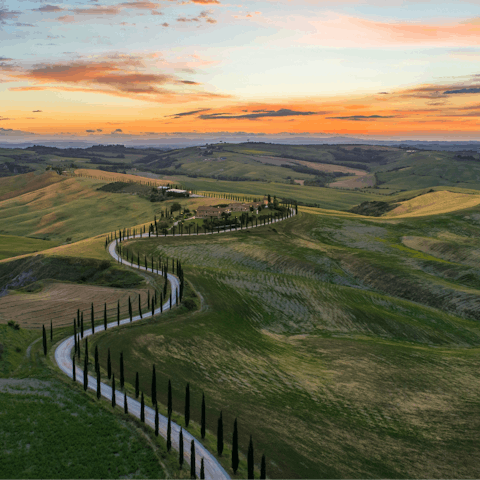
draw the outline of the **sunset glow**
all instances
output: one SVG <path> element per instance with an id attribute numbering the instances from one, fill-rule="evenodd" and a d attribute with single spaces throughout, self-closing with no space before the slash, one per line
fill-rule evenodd
<path id="1" fill-rule="evenodd" d="M 355 135 L 443 139 L 478 139 L 480 121 L 480 75 L 479 71 L 480 6 L 471 1 L 434 4 L 406 0 L 393 2 L 331 1 L 247 1 L 237 5 L 218 0 L 97 2 L 84 0 L 76 3 L 13 0 L 0 6 L 0 134 L 3 139 L 58 136 L 97 137 L 99 141 L 159 137 L 178 133 L 198 135 L 219 132 L 245 132 L 254 134 Z"/>

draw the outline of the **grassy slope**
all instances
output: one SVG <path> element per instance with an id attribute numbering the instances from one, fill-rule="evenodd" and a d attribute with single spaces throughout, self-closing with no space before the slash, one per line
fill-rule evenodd
<path id="1" fill-rule="evenodd" d="M 44 188 L 50 185 L 64 181 L 67 178 L 59 176 L 56 172 L 46 172 L 41 174 L 31 173 L 0 178 L 0 201 L 1 201 L 18 196 Z"/>
<path id="2" fill-rule="evenodd" d="M 246 451 L 250 432 L 254 437 L 258 459 L 263 450 L 267 454 L 269 474 L 273 477 L 345 478 L 384 477 L 472 477 L 480 474 L 474 459 L 479 453 L 476 439 L 480 409 L 478 380 L 480 329 L 475 317 L 479 272 L 406 248 L 400 241 L 404 232 L 423 234 L 453 230 L 468 235 L 478 231 L 463 212 L 430 218 L 428 224 L 412 219 L 396 223 L 334 217 L 304 215 L 274 227 L 206 239 L 198 238 L 147 240 L 136 242 L 145 251 L 181 259 L 189 279 L 205 301 L 202 311 L 192 314 L 179 311 L 141 328 L 128 328 L 101 339 L 99 349 L 104 353 L 109 346 L 115 359 L 123 349 L 128 380 L 133 383 L 135 370 L 139 370 L 142 390 L 149 392 L 151 364 L 156 363 L 160 399 L 166 403 L 166 382 L 172 377 L 174 392 L 174 409 L 181 413 L 184 385 L 191 382 L 193 417 L 198 421 L 201 393 L 206 392 L 208 427 L 214 432 L 217 414 L 222 408 L 226 425 L 226 439 L 230 438 L 233 419 L 239 417 L 241 450 Z M 434 308 L 456 311 L 456 317 Z M 374 263 L 374 273 L 365 267 Z"/>
<path id="3" fill-rule="evenodd" d="M 96 188 L 106 183 L 98 180 L 75 178 L 69 178 L 60 183 L 53 185 L 0 202 L 0 233 L 34 237 L 65 241 L 67 237 L 75 241 L 102 233 L 152 220 L 155 214 L 159 213 L 166 205 L 159 203 L 152 203 L 147 200 L 134 195 L 117 195 L 105 192 L 96 191 Z"/>
<path id="4" fill-rule="evenodd" d="M 353 206 L 365 201 L 377 200 L 384 197 L 373 194 L 367 194 L 359 192 L 348 192 L 340 191 L 328 188 L 312 187 L 296 185 L 256 182 L 232 182 L 207 179 L 197 179 L 181 176 L 164 177 L 170 179 L 177 179 L 188 188 L 203 191 L 245 194 L 260 197 L 267 194 L 275 195 L 280 198 L 288 198 L 307 203 L 311 203 L 318 204 L 321 208 L 325 208 L 339 210 L 347 210 Z"/>
<path id="5" fill-rule="evenodd" d="M 0 379 L 0 407 L 3 417 L 0 427 L 0 459 L 3 478 L 187 478 L 185 471 L 179 471 L 175 453 L 167 453 L 164 439 L 156 439 L 150 429 L 146 429 L 136 420 L 123 414 L 123 409 L 118 407 L 113 411 L 109 401 L 96 401 L 93 392 L 85 393 L 79 384 L 74 385 L 62 375 L 52 370 L 54 350 L 49 339 L 49 357 L 45 360 L 41 351 L 41 339 L 36 331 L 16 330 L 0 324 L 0 343 L 5 347 L 0 362 L 0 377 L 15 377 L 13 381 Z M 65 330 L 54 331 L 53 344 L 65 336 Z M 33 344 L 29 358 L 25 354 L 28 346 L 36 337 L 40 340 Z"/>
<path id="6" fill-rule="evenodd" d="M 58 242 L 47 241 L 22 237 L 0 235 L 0 260 L 12 257 L 29 253 L 41 251 L 55 247 Z"/>

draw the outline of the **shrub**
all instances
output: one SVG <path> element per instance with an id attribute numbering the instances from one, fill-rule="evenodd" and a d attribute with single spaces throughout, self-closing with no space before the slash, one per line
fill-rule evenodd
<path id="1" fill-rule="evenodd" d="M 13 320 L 9 320 L 7 325 L 12 328 L 16 330 L 20 330 L 20 325 Z"/>
<path id="2" fill-rule="evenodd" d="M 186 299 L 183 303 L 185 307 L 189 310 L 192 310 L 196 308 L 196 304 L 194 300 L 192 299 Z"/>

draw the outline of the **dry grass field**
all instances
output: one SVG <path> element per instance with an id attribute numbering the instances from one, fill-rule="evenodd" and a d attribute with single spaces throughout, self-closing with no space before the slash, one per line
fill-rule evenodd
<path id="1" fill-rule="evenodd" d="M 364 171 L 364 175 L 360 176 L 358 175 L 354 177 L 346 177 L 341 178 L 337 181 L 330 183 L 328 187 L 336 188 L 353 189 L 360 188 L 373 187 L 375 184 L 375 179 L 374 175 L 368 174 Z"/>
<path id="2" fill-rule="evenodd" d="M 0 178 L 0 201 L 19 196 L 33 191 L 42 189 L 56 183 L 64 181 L 66 178 L 59 175 L 56 172 L 50 171 L 39 175 L 35 173 L 30 173 L 8 177 Z"/>
<path id="3" fill-rule="evenodd" d="M 62 283 L 46 282 L 45 287 L 39 293 L 11 293 L 0 298 L 0 323 L 6 324 L 9 320 L 14 320 L 23 328 L 38 329 L 45 325 L 49 325 L 51 319 L 54 326 L 70 326 L 77 313 L 77 308 L 84 312 L 84 321 L 87 321 L 86 328 L 90 325 L 90 315 L 91 303 L 93 302 L 96 321 L 102 320 L 104 313 L 104 303 L 107 302 L 107 313 L 110 320 L 115 319 L 117 314 L 117 302 L 120 301 L 121 313 L 121 318 L 128 317 L 128 297 L 132 298 L 132 306 L 137 310 L 139 293 L 141 296 L 143 312 L 147 310 L 147 289 L 125 289 Z M 150 293 L 154 293 L 151 288 Z"/>
<path id="4" fill-rule="evenodd" d="M 455 211 L 474 207 L 480 204 L 480 195 L 475 195 L 451 192 L 446 190 L 441 191 L 437 191 L 425 194 L 407 201 L 403 202 L 397 207 L 389 212 L 383 218 L 404 218 L 443 214 Z"/>
<path id="5" fill-rule="evenodd" d="M 172 182 L 152 178 L 148 178 L 130 174 L 125 174 L 113 172 L 110 172 L 92 169 L 76 169 L 74 174 L 81 177 L 102 180 L 106 182 L 123 182 L 146 183 L 153 184 L 157 186 L 163 185 L 167 185 Z"/>

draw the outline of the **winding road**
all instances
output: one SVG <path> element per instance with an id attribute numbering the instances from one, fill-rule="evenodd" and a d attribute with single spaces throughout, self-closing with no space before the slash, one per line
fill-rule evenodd
<path id="1" fill-rule="evenodd" d="M 201 459 L 204 458 L 205 478 L 213 480 L 230 479 L 228 474 L 213 455 L 194 437 L 187 431 L 183 429 L 184 449 L 184 459 L 190 465 L 190 451 L 191 441 L 194 440 L 195 446 L 196 471 L 199 478 Z M 71 378 L 73 378 L 73 363 L 71 357 L 71 352 L 74 347 L 75 341 L 73 335 L 60 343 L 55 352 L 55 360 L 60 369 Z M 108 244 L 108 252 L 116 260 L 124 265 L 150 272 L 151 270 L 124 260 L 116 252 L 116 240 Z M 172 446 L 175 450 L 179 451 L 179 442 L 180 426 L 171 421 L 171 436 Z M 133 398 L 127 396 L 128 412 L 140 419 L 140 402 Z M 155 410 L 145 405 L 145 423 L 155 429 Z M 168 420 L 165 416 L 159 414 L 159 434 L 166 440 Z M 101 382 L 101 395 L 108 400 L 112 400 L 112 388 L 108 385 Z M 168 272 L 167 277 L 171 285 L 172 293 L 180 286 L 178 278 Z M 172 294 L 172 305 L 168 299 L 161 309 L 157 308 L 154 312 L 155 315 L 160 314 L 161 310 L 166 311 L 175 305 L 175 296 Z M 123 391 L 115 390 L 116 402 L 119 407 L 123 407 L 124 395 Z M 88 388 L 94 391 L 98 388 L 96 378 L 88 375 Z M 76 381 L 83 384 L 83 370 L 76 366 Z M 133 317 L 133 322 L 152 316 L 152 311 L 144 313 L 143 317 L 137 316 Z M 115 321 L 107 324 L 107 329 L 116 328 L 119 324 Z M 92 330 L 88 329 L 84 331 L 84 337 L 92 336 Z M 120 325 L 130 323 L 130 317 L 120 321 Z M 216 233 L 222 233 L 237 230 L 233 229 L 226 229 Z M 136 237 L 148 238 L 148 232 Z M 99 325 L 95 329 L 100 332 L 104 327 Z M 270 223 L 275 223 L 282 220 L 277 218 Z M 158 275 L 162 275 L 162 271 L 154 270 Z M 290 212 L 295 215 L 293 208 Z M 244 228 L 256 228 L 254 226 Z M 206 235 L 206 232 L 199 235 Z"/>

